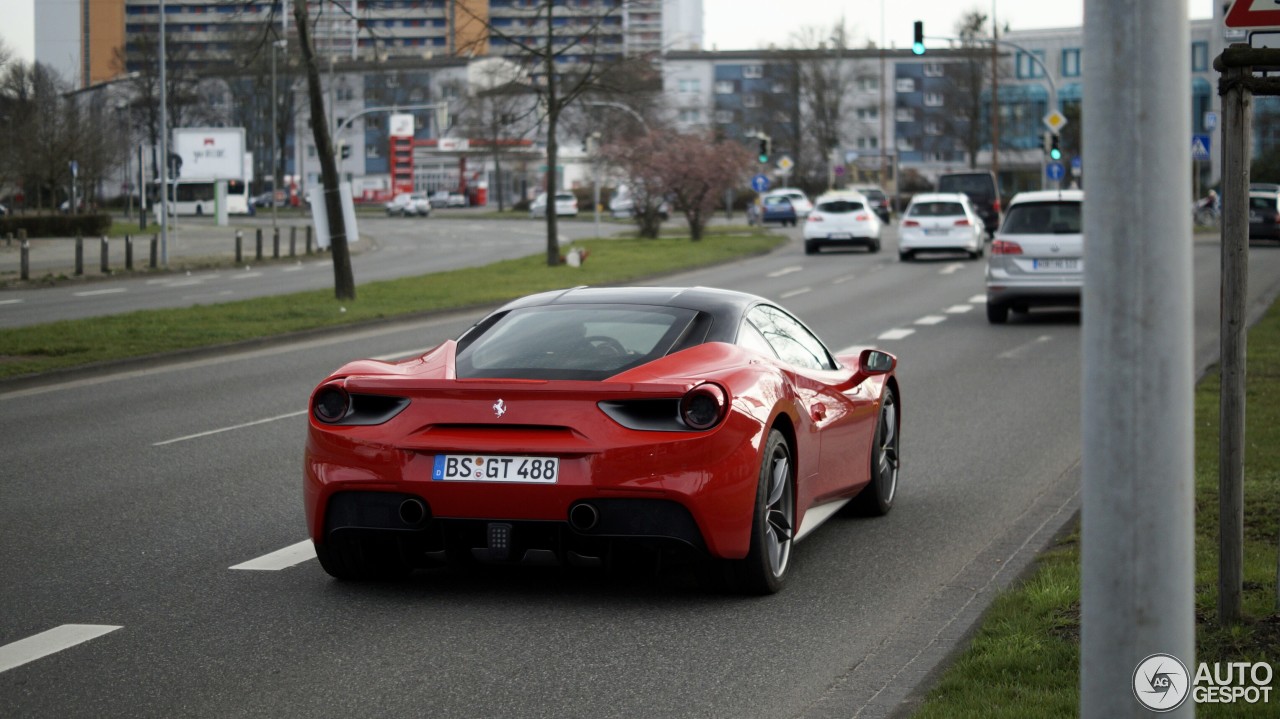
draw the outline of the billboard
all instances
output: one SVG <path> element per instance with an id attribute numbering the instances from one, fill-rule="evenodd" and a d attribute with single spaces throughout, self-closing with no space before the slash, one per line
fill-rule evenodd
<path id="1" fill-rule="evenodd" d="M 196 180 L 242 180 L 246 178 L 244 166 L 245 149 L 244 128 L 174 128 L 173 133 L 173 151 L 180 159 L 178 178 L 183 181 Z"/>
<path id="2" fill-rule="evenodd" d="M 389 133 L 391 137 L 414 137 L 415 133 L 415 117 L 411 114 L 392 114 L 389 119 Z"/>

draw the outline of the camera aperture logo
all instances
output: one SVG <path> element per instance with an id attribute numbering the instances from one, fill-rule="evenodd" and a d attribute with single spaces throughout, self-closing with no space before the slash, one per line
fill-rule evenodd
<path id="1" fill-rule="evenodd" d="M 1132 682 L 1134 695 L 1143 706 L 1155 712 L 1167 712 L 1176 709 L 1185 702 L 1189 694 L 1190 676 L 1184 664 L 1174 656 L 1167 654 L 1154 654 L 1147 657 L 1139 663 L 1133 675 Z"/>

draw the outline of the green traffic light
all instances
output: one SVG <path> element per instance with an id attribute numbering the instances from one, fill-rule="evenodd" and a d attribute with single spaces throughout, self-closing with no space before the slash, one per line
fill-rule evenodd
<path id="1" fill-rule="evenodd" d="M 758 161 L 762 164 L 767 164 L 769 160 L 768 156 L 763 154 L 758 156 Z"/>
<path id="2" fill-rule="evenodd" d="M 1055 147 L 1051 149 L 1050 154 L 1051 159 L 1055 160 L 1060 160 L 1062 156 L 1061 150 Z"/>

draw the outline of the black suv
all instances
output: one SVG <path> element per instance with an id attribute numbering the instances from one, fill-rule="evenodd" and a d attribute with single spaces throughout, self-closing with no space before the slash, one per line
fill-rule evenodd
<path id="1" fill-rule="evenodd" d="M 993 236 L 1000 223 L 1000 193 L 994 174 L 988 171 L 943 174 L 939 177 L 937 191 L 941 193 L 962 193 L 968 196 L 972 205 L 982 219 L 988 236 Z"/>

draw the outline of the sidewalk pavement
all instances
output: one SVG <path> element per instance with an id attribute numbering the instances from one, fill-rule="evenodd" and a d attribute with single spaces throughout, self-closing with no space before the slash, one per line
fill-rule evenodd
<path id="1" fill-rule="evenodd" d="M 220 265 L 232 265 L 237 262 L 236 243 L 237 232 L 241 235 L 240 262 L 258 261 L 258 231 L 262 239 L 261 257 L 266 260 L 276 257 L 305 256 L 307 232 L 311 227 L 310 218 L 295 216 L 278 218 L 279 246 L 277 250 L 270 216 L 232 218 L 227 226 L 218 226 L 213 218 L 180 218 L 176 226 L 171 226 L 166 238 L 161 238 L 159 224 L 152 222 L 146 230 L 137 230 L 128 236 L 132 243 L 132 268 L 137 272 L 151 268 L 152 238 L 155 237 L 157 264 L 163 250 L 167 250 L 169 267 Z M 49 276 L 76 276 L 76 238 L 63 238 L 38 238 L 29 240 L 29 278 L 34 281 Z M 103 271 L 103 251 L 101 237 L 83 237 L 82 274 L 86 277 L 101 276 L 126 270 L 127 248 L 126 236 L 107 237 L 107 272 Z M 21 252 L 19 240 L 0 238 L 0 283 L 20 280 Z M 312 233 L 311 253 L 319 252 Z"/>

